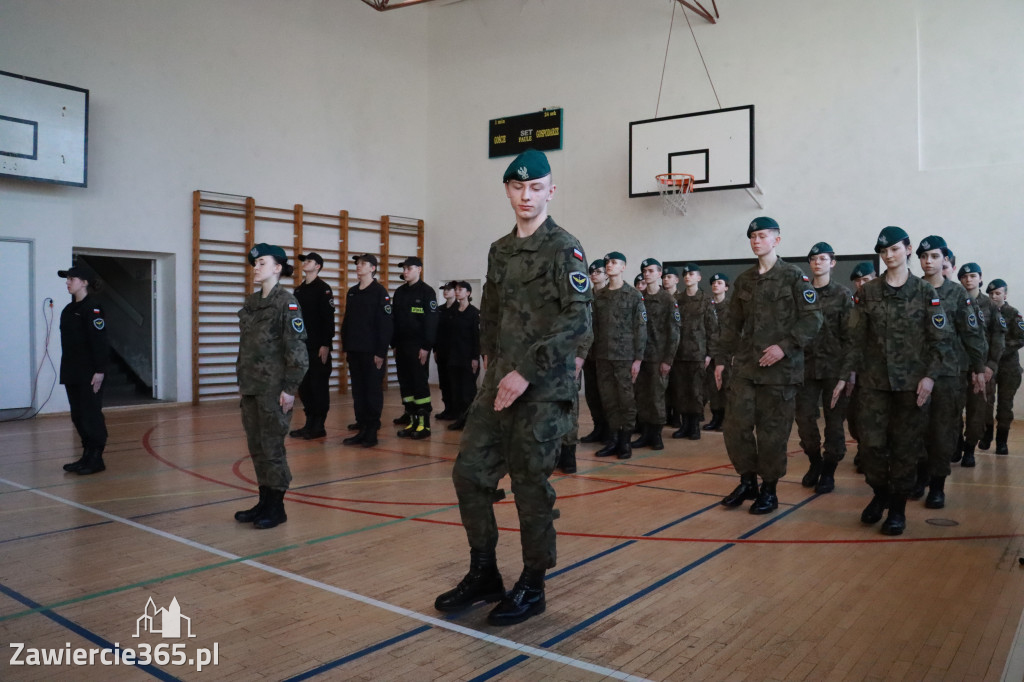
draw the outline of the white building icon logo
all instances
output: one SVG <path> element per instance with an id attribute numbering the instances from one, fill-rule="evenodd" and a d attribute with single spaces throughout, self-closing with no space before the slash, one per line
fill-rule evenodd
<path id="1" fill-rule="evenodd" d="M 191 630 L 191 619 L 181 614 L 181 609 L 175 596 L 169 606 L 170 607 L 157 609 L 151 596 L 144 609 L 144 614 L 137 619 L 136 633 L 132 636 L 138 638 L 141 632 L 149 632 L 153 634 L 159 634 L 164 638 L 182 638 L 182 620 L 187 624 L 185 628 L 187 639 L 196 637 Z"/>

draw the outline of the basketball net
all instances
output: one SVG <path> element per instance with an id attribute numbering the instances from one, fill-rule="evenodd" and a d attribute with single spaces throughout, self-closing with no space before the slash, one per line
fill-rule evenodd
<path id="1" fill-rule="evenodd" d="M 663 211 L 666 215 L 677 213 L 682 215 L 686 214 L 688 200 L 693 191 L 694 176 L 686 173 L 663 173 L 655 176 L 661 196 L 664 202 Z"/>

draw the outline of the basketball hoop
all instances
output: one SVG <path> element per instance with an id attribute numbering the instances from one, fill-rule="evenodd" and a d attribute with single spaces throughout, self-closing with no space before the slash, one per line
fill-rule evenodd
<path id="1" fill-rule="evenodd" d="M 655 176 L 659 191 L 664 201 L 665 213 L 671 213 L 673 209 L 685 216 L 688 200 L 693 191 L 694 175 L 683 173 L 663 173 Z"/>

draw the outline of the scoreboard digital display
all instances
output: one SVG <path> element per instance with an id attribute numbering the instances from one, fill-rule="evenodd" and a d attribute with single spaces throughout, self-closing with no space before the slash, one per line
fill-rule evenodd
<path id="1" fill-rule="evenodd" d="M 541 151 L 557 150 L 562 148 L 562 108 L 544 110 L 512 117 L 489 120 L 489 158 L 493 158 L 516 155 L 527 149 L 532 148 Z"/>

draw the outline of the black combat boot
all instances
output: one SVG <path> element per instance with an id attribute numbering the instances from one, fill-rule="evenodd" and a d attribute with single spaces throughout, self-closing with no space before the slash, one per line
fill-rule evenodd
<path id="1" fill-rule="evenodd" d="M 915 501 L 924 497 L 930 478 L 927 461 L 922 460 L 918 462 L 915 483 L 908 498 Z"/>
<path id="2" fill-rule="evenodd" d="M 649 446 L 651 444 L 650 433 L 650 425 L 642 422 L 640 426 L 641 430 L 640 435 L 634 440 L 630 442 L 631 448 L 640 448 Z"/>
<path id="3" fill-rule="evenodd" d="M 85 463 L 88 450 L 87 448 L 83 448 L 83 452 L 79 459 L 73 462 L 64 464 L 62 468 L 65 472 L 75 473 Z"/>
<path id="4" fill-rule="evenodd" d="M 877 488 L 873 488 L 874 496 L 862 512 L 861 517 L 861 522 L 870 525 L 878 522 L 882 517 L 889 504 L 889 496 L 888 492 Z"/>
<path id="5" fill-rule="evenodd" d="M 778 500 L 776 491 L 777 481 L 764 481 L 761 486 L 759 493 L 749 509 L 749 514 L 760 515 L 770 513 L 778 508 Z"/>
<path id="6" fill-rule="evenodd" d="M 287 521 L 287 517 L 284 509 L 283 500 L 285 491 L 268 488 L 267 490 L 265 503 L 257 518 L 254 519 L 253 526 L 259 529 L 268 529 L 273 528 Z"/>
<path id="7" fill-rule="evenodd" d="M 359 444 L 364 448 L 370 448 L 376 446 L 378 443 L 377 433 L 381 425 L 379 421 L 371 423 L 367 426 L 364 432 L 364 436 L 362 442 Z"/>
<path id="8" fill-rule="evenodd" d="M 700 422 L 702 421 L 703 413 L 695 413 L 690 415 L 689 416 L 689 431 L 688 438 L 691 440 L 701 440 L 701 429 Z"/>
<path id="9" fill-rule="evenodd" d="M 881 533 L 892 536 L 901 535 L 905 529 L 906 525 L 906 520 L 905 511 L 907 499 L 906 495 L 899 495 L 893 494 L 890 500 L 889 513 L 881 528 Z"/>
<path id="10" fill-rule="evenodd" d="M 417 427 L 418 423 L 418 415 L 409 413 L 409 420 L 406 424 L 405 427 L 399 430 L 396 435 L 400 438 L 405 438 L 410 437 Z"/>
<path id="11" fill-rule="evenodd" d="M 753 500 L 757 498 L 759 493 L 757 482 L 757 477 L 755 473 L 741 474 L 740 484 L 727 496 L 721 502 L 722 506 L 733 507 L 739 506 L 746 500 Z"/>
<path id="12" fill-rule="evenodd" d="M 631 458 L 632 454 L 632 450 L 630 441 L 631 431 L 627 428 L 619 431 L 618 440 L 618 445 L 616 454 L 618 459 L 622 460 Z"/>
<path id="13" fill-rule="evenodd" d="M 960 462 L 961 467 L 972 468 L 976 466 L 975 455 L 975 444 L 971 443 L 965 442 L 962 458 Z"/>
<path id="14" fill-rule="evenodd" d="M 303 438 L 309 440 L 325 437 L 326 436 L 325 423 L 326 415 L 316 414 L 311 424 L 308 420 L 306 427 L 307 431 Z"/>
<path id="15" fill-rule="evenodd" d="M 500 602 L 488 615 L 487 622 L 492 625 L 499 626 L 516 624 L 524 621 L 533 616 L 544 612 L 546 606 L 544 590 L 544 570 L 535 570 L 524 568 L 522 574 L 513 587 Z M 627 443 L 630 434 L 627 429 L 626 433 Z"/>
<path id="16" fill-rule="evenodd" d="M 591 433 L 580 438 L 580 442 L 585 444 L 596 443 L 604 443 L 607 439 L 608 428 L 607 423 L 595 421 L 594 428 Z"/>
<path id="17" fill-rule="evenodd" d="M 618 454 L 619 446 L 619 431 L 612 431 L 609 429 L 608 434 L 608 438 L 602 448 L 595 453 L 595 457 L 606 457 Z"/>
<path id="18" fill-rule="evenodd" d="M 710 421 L 702 427 L 702 430 L 707 431 L 719 431 L 721 428 L 724 415 L 724 409 L 714 409 L 711 411 L 712 417 Z"/>
<path id="19" fill-rule="evenodd" d="M 662 425 L 656 424 L 649 424 L 650 432 L 650 449 L 653 451 L 659 451 L 664 450 L 664 445 L 662 435 Z"/>
<path id="20" fill-rule="evenodd" d="M 410 424 L 412 415 L 412 410 L 411 405 L 406 404 L 404 414 L 397 418 L 393 419 L 393 424 L 398 425 L 402 425 L 404 426 Z"/>
<path id="21" fill-rule="evenodd" d="M 351 423 L 347 425 L 347 430 L 363 430 L 363 425 L 357 421 L 358 422 Z"/>
<path id="22" fill-rule="evenodd" d="M 306 422 L 303 427 L 289 431 L 289 436 L 295 438 L 305 438 L 310 429 L 313 418 L 310 414 L 306 413 L 305 418 L 306 418 Z"/>
<path id="23" fill-rule="evenodd" d="M 566 445 L 562 444 L 559 456 L 557 467 L 563 474 L 572 474 L 577 472 L 576 457 L 576 444 Z"/>
<path id="24" fill-rule="evenodd" d="M 951 458 L 951 463 L 956 463 L 961 461 L 965 444 L 963 435 L 961 433 L 958 439 L 958 444 L 956 450 Z"/>
<path id="25" fill-rule="evenodd" d="M 689 435 L 689 422 L 687 414 L 680 414 L 679 419 L 680 427 L 670 435 L 674 439 L 678 439 L 687 438 Z"/>
<path id="26" fill-rule="evenodd" d="M 236 521 L 243 523 L 252 523 L 261 513 L 266 503 L 268 487 L 263 486 L 259 486 L 259 499 L 256 505 L 249 509 L 235 512 L 234 517 Z"/>
<path id="27" fill-rule="evenodd" d="M 931 478 L 928 495 L 927 495 L 924 506 L 930 509 L 939 509 L 944 508 L 945 502 L 944 488 L 945 476 L 935 476 Z"/>
<path id="28" fill-rule="evenodd" d="M 360 445 L 365 441 L 367 433 L 367 426 L 361 426 L 357 434 L 344 439 L 343 438 L 342 444 L 346 446 Z"/>
<path id="29" fill-rule="evenodd" d="M 101 472 L 106 468 L 102 457 L 103 449 L 94 447 L 86 450 L 85 456 L 85 460 L 74 472 L 79 475 L 89 475 Z"/>
<path id="30" fill-rule="evenodd" d="M 806 453 L 810 463 L 809 471 L 804 476 L 801 481 L 802 487 L 812 488 L 816 486 L 818 482 L 823 469 L 823 461 L 820 454 L 814 454 Z"/>
<path id="31" fill-rule="evenodd" d="M 834 491 L 835 483 L 834 475 L 839 461 L 823 461 L 820 475 L 815 488 L 815 493 L 820 494 L 826 494 Z"/>
<path id="32" fill-rule="evenodd" d="M 430 423 L 430 411 L 423 411 L 414 418 L 416 421 L 416 427 L 409 437 L 415 440 L 419 440 L 429 438 L 431 434 Z"/>
<path id="33" fill-rule="evenodd" d="M 985 429 L 984 433 L 977 446 L 981 451 L 987 451 L 991 445 L 992 440 L 993 438 L 994 424 L 988 424 Z"/>
<path id="34" fill-rule="evenodd" d="M 435 609 L 447 613 L 461 611 L 480 601 L 491 603 L 501 600 L 505 594 L 502 578 L 497 568 L 495 551 L 479 552 L 472 549 L 469 571 L 456 587 L 438 596 L 435 601 Z"/>
<path id="35" fill-rule="evenodd" d="M 1009 428 L 1000 427 L 996 431 L 996 447 L 995 454 L 1000 455 L 1008 455 L 1008 440 Z"/>

